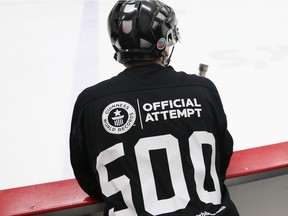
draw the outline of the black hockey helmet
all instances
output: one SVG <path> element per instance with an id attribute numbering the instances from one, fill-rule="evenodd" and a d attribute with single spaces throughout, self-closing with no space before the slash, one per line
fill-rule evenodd
<path id="1" fill-rule="evenodd" d="M 177 20 L 174 12 L 172 8 L 157 0 L 119 0 L 115 5 L 111 11 L 108 18 L 108 30 L 112 45 L 116 52 L 114 58 L 121 63 L 127 63 L 135 61 L 148 61 L 153 60 L 164 55 L 165 48 L 174 45 L 179 39 L 179 34 L 177 26 Z"/>

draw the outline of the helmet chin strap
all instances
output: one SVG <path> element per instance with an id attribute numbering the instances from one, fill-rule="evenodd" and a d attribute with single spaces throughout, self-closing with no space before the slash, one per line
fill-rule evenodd
<path id="1" fill-rule="evenodd" d="M 175 46 L 174 47 L 173 45 L 172 50 L 170 54 L 166 60 L 165 57 L 165 51 L 163 54 L 162 62 L 165 67 L 168 67 L 170 63 L 171 59 L 171 57 L 173 53 Z"/>

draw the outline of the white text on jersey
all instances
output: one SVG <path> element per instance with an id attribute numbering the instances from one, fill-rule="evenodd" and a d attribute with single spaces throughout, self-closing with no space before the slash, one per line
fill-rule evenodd
<path id="1" fill-rule="evenodd" d="M 189 118 L 194 115 L 195 115 L 199 118 L 201 117 L 202 105 L 198 102 L 196 98 L 191 99 L 187 98 L 188 99 L 183 99 L 167 100 L 149 103 L 145 103 L 142 107 L 145 112 L 147 113 L 145 118 L 145 122 L 152 122 L 162 120 L 176 119 L 183 118 Z"/>

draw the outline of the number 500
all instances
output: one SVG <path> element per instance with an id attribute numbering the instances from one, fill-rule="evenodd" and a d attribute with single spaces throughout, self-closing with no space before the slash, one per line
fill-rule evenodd
<path id="1" fill-rule="evenodd" d="M 187 187 L 185 180 L 178 140 L 173 136 L 169 134 L 140 139 L 135 146 L 135 153 L 136 157 L 145 209 L 150 214 L 155 215 L 173 212 L 185 208 L 190 200 Z M 194 168 L 194 177 L 197 193 L 201 201 L 206 203 L 221 204 L 221 194 L 219 181 L 215 166 L 215 139 L 213 134 L 205 131 L 195 131 L 189 138 L 190 157 Z M 125 155 L 123 143 L 118 143 L 102 152 L 98 155 L 96 168 L 99 173 L 100 182 L 103 194 L 108 197 L 119 192 L 121 192 L 127 208 L 123 210 L 115 211 L 111 208 L 108 215 L 123 216 L 137 215 L 135 209 L 133 202 L 130 184 L 130 179 L 124 175 L 109 181 L 107 169 L 105 165 Z M 165 149 L 166 150 L 172 185 L 176 196 L 158 201 L 156 188 L 149 150 Z M 212 150 L 210 167 L 205 167 L 204 157 L 202 147 L 203 144 L 211 146 Z M 208 191 L 204 189 L 204 182 L 206 173 L 206 169 L 209 171 L 214 183 L 215 191 Z"/>

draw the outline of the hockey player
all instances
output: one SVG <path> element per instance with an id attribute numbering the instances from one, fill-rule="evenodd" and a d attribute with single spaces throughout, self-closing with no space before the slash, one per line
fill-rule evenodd
<path id="1" fill-rule="evenodd" d="M 79 95 L 75 105 L 70 134 L 70 145 L 71 161 L 75 176 L 83 190 L 93 198 L 105 201 L 104 215 L 127 216 L 149 216 L 153 215 L 170 216 L 201 216 L 205 215 L 228 216 L 235 216 L 239 215 L 231 199 L 224 183 L 226 171 L 233 151 L 233 141 L 227 129 L 226 118 L 219 95 L 216 88 L 212 82 L 206 78 L 175 71 L 169 64 L 170 59 L 169 52 L 179 39 L 176 16 L 173 9 L 157 0 L 134 0 L 116 2 L 108 18 L 108 29 L 112 44 L 115 50 L 115 59 L 127 68 L 114 77 L 86 89 Z"/>

